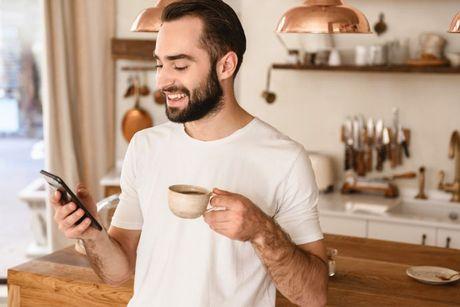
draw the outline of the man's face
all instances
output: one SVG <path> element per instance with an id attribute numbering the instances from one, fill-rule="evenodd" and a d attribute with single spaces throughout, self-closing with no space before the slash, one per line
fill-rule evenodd
<path id="1" fill-rule="evenodd" d="M 162 91 L 166 97 L 166 115 L 170 121 L 183 123 L 198 120 L 213 112 L 217 111 L 221 105 L 223 93 L 216 71 L 215 63 L 211 63 L 210 55 L 201 45 L 200 39 L 203 28 L 202 21 L 196 17 L 184 17 L 177 20 L 164 23 L 159 31 L 156 43 L 155 54 L 157 65 L 156 87 Z"/>

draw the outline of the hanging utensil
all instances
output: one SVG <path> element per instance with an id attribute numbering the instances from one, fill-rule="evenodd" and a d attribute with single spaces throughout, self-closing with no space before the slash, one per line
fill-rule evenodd
<path id="1" fill-rule="evenodd" d="M 127 98 L 133 95 L 134 95 L 135 91 L 133 76 L 130 75 L 128 78 L 128 88 L 126 89 L 124 94 L 124 98 Z"/>
<path id="2" fill-rule="evenodd" d="M 276 95 L 275 93 L 270 91 L 271 72 L 272 68 L 271 66 L 270 66 L 267 72 L 266 87 L 265 91 L 263 91 L 261 95 L 267 103 L 272 104 L 276 99 Z"/>
<path id="3" fill-rule="evenodd" d="M 388 27 L 384 20 L 385 18 L 384 13 L 380 13 L 379 16 L 379 20 L 374 26 L 374 30 L 377 34 L 379 36 L 386 32 Z"/>
<path id="4" fill-rule="evenodd" d="M 153 123 L 151 116 L 144 110 L 139 106 L 140 102 L 140 91 L 138 79 L 134 80 L 135 96 L 135 104 L 133 108 L 127 111 L 123 118 L 122 123 L 122 132 L 125 139 L 129 142 L 135 133 L 146 128 L 152 127 Z"/>
<path id="5" fill-rule="evenodd" d="M 154 91 L 153 96 L 154 102 L 157 104 L 161 105 L 166 103 L 166 98 L 162 91 L 158 89 L 159 90 Z"/>
<path id="6" fill-rule="evenodd" d="M 143 83 L 141 87 L 140 88 L 140 95 L 143 96 L 148 96 L 150 93 L 151 92 L 149 87 L 148 86 L 148 77 L 147 72 L 145 69 L 143 72 Z"/>

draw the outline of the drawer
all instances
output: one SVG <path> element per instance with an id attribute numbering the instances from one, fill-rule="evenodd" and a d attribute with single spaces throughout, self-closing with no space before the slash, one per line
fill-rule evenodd
<path id="1" fill-rule="evenodd" d="M 399 242 L 416 244 L 429 245 L 436 246 L 436 228 L 432 227 L 409 225 L 397 223 L 374 221 L 369 221 L 368 230 L 368 238 L 376 239 Z"/>
<path id="2" fill-rule="evenodd" d="M 451 248 L 460 249 L 460 231 L 456 230 L 452 230 L 440 228 L 438 228 L 437 233 L 437 246 L 440 247 L 447 247 Z"/>
<path id="3" fill-rule="evenodd" d="M 345 218 L 334 217 L 328 216 L 320 215 L 320 224 L 323 232 L 325 233 L 350 236 L 361 237 L 365 238 L 367 235 L 367 221 L 363 219 Z"/>

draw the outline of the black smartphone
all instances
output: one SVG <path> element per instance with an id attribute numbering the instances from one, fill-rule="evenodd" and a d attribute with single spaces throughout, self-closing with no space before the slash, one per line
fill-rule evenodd
<path id="1" fill-rule="evenodd" d="M 72 191 L 60 177 L 45 171 L 41 170 L 40 172 L 51 187 L 57 190 L 61 193 L 61 204 L 63 205 L 70 202 L 74 202 L 78 208 L 76 209 L 81 208 L 86 213 L 74 224 L 77 225 L 79 224 L 87 217 L 91 219 L 91 223 L 90 226 L 100 231 L 102 230 L 102 227 L 97 221 L 84 206 L 82 202 Z"/>

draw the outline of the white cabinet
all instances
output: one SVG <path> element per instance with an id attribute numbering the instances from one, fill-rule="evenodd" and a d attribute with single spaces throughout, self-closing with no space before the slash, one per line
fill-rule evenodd
<path id="1" fill-rule="evenodd" d="M 434 227 L 422 226 L 388 222 L 374 221 L 368 221 L 368 238 L 392 241 L 407 243 L 427 245 L 436 245 L 436 228 Z"/>
<path id="2" fill-rule="evenodd" d="M 435 244 L 439 247 L 443 247 L 460 249 L 460 231 L 456 230 L 452 230 L 440 228 L 438 228 L 437 235 L 437 244 Z"/>
<path id="3" fill-rule="evenodd" d="M 363 219 L 348 218 L 336 217 L 320 215 L 320 224 L 323 232 L 325 233 L 341 235 L 360 237 L 366 237 L 367 233 L 367 221 Z"/>

